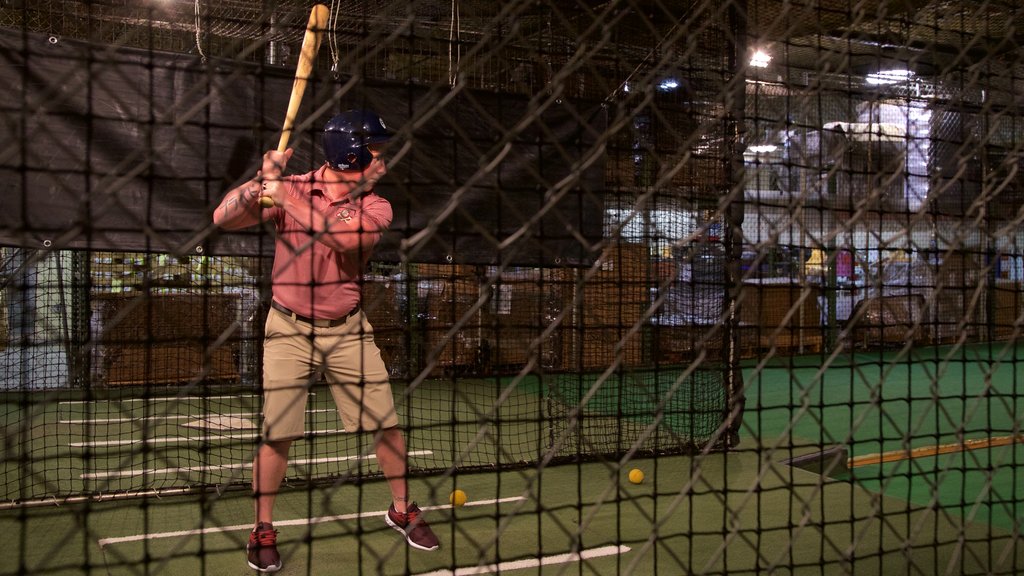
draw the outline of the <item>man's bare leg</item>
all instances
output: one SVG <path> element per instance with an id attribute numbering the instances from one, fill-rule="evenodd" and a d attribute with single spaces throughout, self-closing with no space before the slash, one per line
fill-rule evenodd
<path id="1" fill-rule="evenodd" d="M 287 461 L 291 440 L 283 441 L 268 441 L 261 445 L 254 460 L 253 471 L 253 489 L 255 504 L 256 523 L 272 523 L 273 509 L 277 494 L 282 483 L 287 469 Z"/>
<path id="2" fill-rule="evenodd" d="M 388 482 L 392 493 L 395 510 L 400 513 L 406 513 L 408 500 L 407 477 L 407 457 L 404 439 L 402 432 L 399 428 L 394 427 L 381 430 L 375 435 L 376 451 L 378 462 Z"/>

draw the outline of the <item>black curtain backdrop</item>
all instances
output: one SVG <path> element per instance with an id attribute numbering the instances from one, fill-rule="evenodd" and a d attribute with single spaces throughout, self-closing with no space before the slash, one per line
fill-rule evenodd
<path id="1" fill-rule="evenodd" d="M 272 233 L 260 227 L 232 234 L 213 228 L 210 215 L 225 191 L 256 174 L 262 151 L 276 147 L 293 80 L 294 67 L 251 64 L 61 40 L 13 31 L 0 31 L 0 105 L 7 137 L 0 146 L 0 180 L 5 201 L 0 216 L 0 243 L 21 247 L 173 252 L 177 254 L 272 255 Z M 602 232 L 605 110 L 599 103 L 487 92 L 374 81 L 347 86 L 351 79 L 319 71 L 308 86 L 291 144 L 296 150 L 287 173 L 302 173 L 322 165 L 318 131 L 333 113 L 362 106 L 379 111 L 398 134 L 391 148 L 390 172 L 376 190 L 392 202 L 396 218 L 375 260 L 536 266 L 590 264 Z"/>

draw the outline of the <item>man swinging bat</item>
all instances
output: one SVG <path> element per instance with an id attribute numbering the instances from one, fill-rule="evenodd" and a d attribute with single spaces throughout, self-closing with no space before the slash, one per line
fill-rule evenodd
<path id="1" fill-rule="evenodd" d="M 263 386 L 264 390 L 263 439 L 254 460 L 253 475 L 256 521 L 247 546 L 249 566 L 264 573 L 281 569 L 272 519 L 274 500 L 286 472 L 288 451 L 293 440 L 304 436 L 306 398 L 319 370 L 324 373 L 346 432 L 373 431 L 376 455 L 394 498 L 384 521 L 404 534 L 411 547 L 436 551 L 439 542 L 414 503 L 408 501 L 406 476 L 407 456 L 403 435 L 398 426 L 388 374 L 372 334 L 372 327 L 360 309 L 361 277 L 374 247 L 392 221 L 391 203 L 373 192 L 374 185 L 387 171 L 379 148 L 392 136 L 380 115 L 366 110 L 351 110 L 332 117 L 324 129 L 322 143 L 327 162 L 317 170 L 301 175 L 283 176 L 292 149 L 266 151 L 259 176 L 226 193 L 213 215 L 215 225 L 232 231 L 272 220 L 277 230 L 272 283 L 273 297 L 265 328 Z"/>
<path id="2" fill-rule="evenodd" d="M 362 273 L 374 247 L 393 219 L 389 202 L 373 193 L 373 186 L 387 171 L 379 149 L 392 135 L 380 115 L 367 110 L 351 110 L 333 117 L 325 126 L 322 144 L 327 163 L 318 170 L 300 176 L 282 176 L 292 152 L 287 146 L 330 12 L 326 6 L 316 3 L 310 12 L 278 148 L 265 153 L 258 176 L 227 193 L 212 216 L 216 226 L 233 230 L 272 220 L 277 230 L 272 283 L 272 308 L 265 323 L 263 440 L 254 458 L 253 477 L 256 522 L 247 544 L 248 566 L 262 572 L 276 572 L 282 565 L 272 521 L 275 498 L 286 472 L 288 454 L 292 441 L 304 435 L 304 417 L 308 388 L 323 370 L 346 431 L 373 431 L 376 456 L 391 489 L 393 501 L 385 517 L 386 523 L 404 534 L 410 545 L 423 550 L 437 550 L 439 542 L 414 505 L 408 502 L 406 475 L 407 453 L 395 412 L 388 374 L 372 335 L 372 327 L 360 309 Z"/>

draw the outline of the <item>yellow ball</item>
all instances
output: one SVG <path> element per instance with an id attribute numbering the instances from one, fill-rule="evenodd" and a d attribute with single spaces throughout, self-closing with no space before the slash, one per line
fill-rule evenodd
<path id="1" fill-rule="evenodd" d="M 460 489 L 455 489 L 450 495 L 449 500 L 452 506 L 456 507 L 460 507 L 467 503 L 467 496 L 464 491 Z"/>
<path id="2" fill-rule="evenodd" d="M 634 468 L 629 472 L 628 477 L 630 482 L 634 484 L 639 484 L 643 482 L 645 477 L 643 472 L 639 469 Z"/>

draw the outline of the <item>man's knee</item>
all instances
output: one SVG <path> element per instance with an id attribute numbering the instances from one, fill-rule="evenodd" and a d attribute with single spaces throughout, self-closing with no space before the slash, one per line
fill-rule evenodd
<path id="1" fill-rule="evenodd" d="M 265 440 L 261 446 L 259 453 L 261 455 L 271 454 L 285 457 L 288 453 L 293 440 L 289 439 L 287 440 Z"/>
<path id="2" fill-rule="evenodd" d="M 404 451 L 404 439 L 402 431 L 398 426 L 384 428 L 378 429 L 374 435 L 375 442 L 378 448 L 385 448 L 389 450 L 399 452 Z"/>

